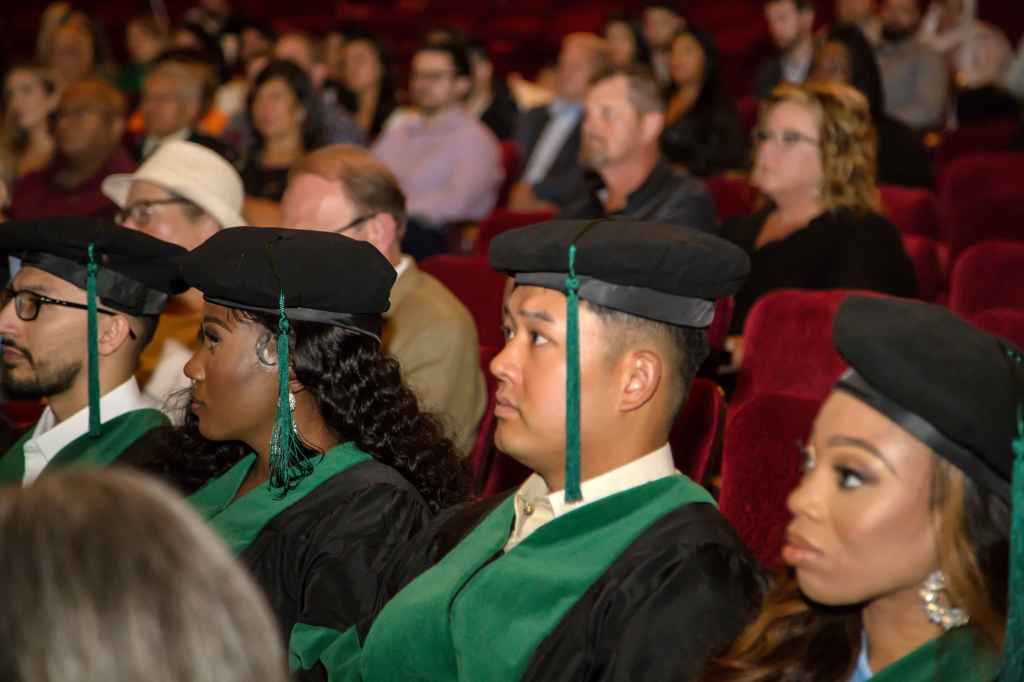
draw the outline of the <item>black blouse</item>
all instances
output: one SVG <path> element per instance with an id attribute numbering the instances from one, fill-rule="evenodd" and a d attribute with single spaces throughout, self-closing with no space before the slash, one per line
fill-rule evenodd
<path id="1" fill-rule="evenodd" d="M 899 231 L 887 219 L 873 212 L 859 213 L 846 209 L 827 211 L 819 215 L 802 228 L 782 239 L 755 249 L 755 242 L 770 212 L 766 209 L 752 215 L 729 219 L 723 225 L 721 235 L 744 249 L 751 256 L 751 275 L 737 295 L 731 329 L 732 333 L 741 333 L 750 308 L 762 295 L 781 288 L 821 289 L 866 289 L 899 296 L 911 297 L 916 295 L 916 280 L 913 266 L 904 249 Z"/>

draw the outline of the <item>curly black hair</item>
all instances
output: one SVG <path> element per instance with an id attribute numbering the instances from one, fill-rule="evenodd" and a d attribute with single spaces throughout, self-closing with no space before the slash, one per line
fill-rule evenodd
<path id="1" fill-rule="evenodd" d="M 380 462 L 396 469 L 420 492 L 433 513 L 465 500 L 468 489 L 465 472 L 438 418 L 421 410 L 415 394 L 402 380 L 398 361 L 382 352 L 379 340 L 366 334 L 331 325 L 294 320 L 290 322 L 290 363 L 298 381 L 310 392 L 325 423 L 343 441 L 350 441 Z M 213 442 L 199 433 L 197 418 L 187 408 L 187 400 L 180 400 L 184 415 L 182 426 L 159 436 L 164 454 L 144 463 L 144 468 L 172 483 L 185 493 L 192 492 L 211 478 L 227 470 L 252 450 L 241 442 Z M 234 310 L 240 321 L 258 324 L 273 334 L 277 324 L 277 315 Z"/>

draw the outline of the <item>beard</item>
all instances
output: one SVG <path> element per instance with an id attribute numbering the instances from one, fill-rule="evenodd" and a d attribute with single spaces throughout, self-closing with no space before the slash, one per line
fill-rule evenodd
<path id="1" fill-rule="evenodd" d="M 902 43 L 916 34 L 917 30 L 916 26 L 908 28 L 886 24 L 882 26 L 881 35 L 886 42 L 897 43 Z"/>
<path id="2" fill-rule="evenodd" d="M 608 151 L 604 141 L 584 138 L 581 150 L 581 160 L 583 165 L 588 168 L 596 171 L 608 163 Z"/>
<path id="3" fill-rule="evenodd" d="M 26 349 L 8 343 L 4 345 L 13 346 L 24 354 L 25 361 L 33 373 L 27 378 L 19 378 L 11 375 L 14 365 L 4 362 L 4 370 L 0 382 L 7 397 L 18 399 L 37 399 L 58 395 L 70 389 L 82 369 L 81 361 L 71 362 L 58 366 L 47 365 L 37 366 L 31 355 Z"/>

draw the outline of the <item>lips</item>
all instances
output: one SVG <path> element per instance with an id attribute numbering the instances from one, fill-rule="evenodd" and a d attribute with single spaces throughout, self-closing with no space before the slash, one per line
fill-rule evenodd
<path id="1" fill-rule="evenodd" d="M 792 566 L 799 567 L 812 562 L 823 557 L 823 551 L 798 533 L 789 529 L 786 534 L 786 542 L 782 550 L 782 557 L 784 562 Z"/>
<path id="2" fill-rule="evenodd" d="M 494 411 L 495 417 L 502 417 L 517 416 L 519 412 L 518 408 L 514 402 L 506 397 L 499 394 L 496 397 L 495 413 Z"/>

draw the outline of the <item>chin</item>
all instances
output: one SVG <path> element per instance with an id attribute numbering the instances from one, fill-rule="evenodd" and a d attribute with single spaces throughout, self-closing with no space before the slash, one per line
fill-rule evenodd
<path id="1" fill-rule="evenodd" d="M 801 591 L 807 599 L 823 606 L 832 607 L 842 607 L 861 603 L 867 600 L 865 596 L 853 594 L 850 590 L 850 585 L 839 580 L 830 580 L 827 584 L 817 580 L 810 579 L 808 575 L 798 569 L 795 574 Z"/>

